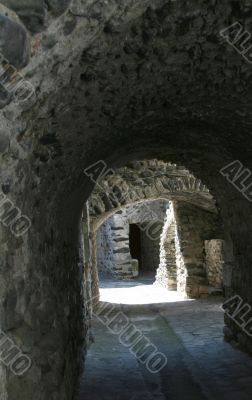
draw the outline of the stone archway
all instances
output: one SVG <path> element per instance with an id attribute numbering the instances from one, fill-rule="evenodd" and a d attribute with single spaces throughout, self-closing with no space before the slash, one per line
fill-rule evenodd
<path id="1" fill-rule="evenodd" d="M 96 185 L 89 202 L 90 206 L 90 215 L 94 229 L 101 224 L 104 219 L 111 215 L 117 210 L 130 203 L 132 204 L 141 201 L 162 198 L 162 199 L 186 201 L 193 204 L 200 206 L 213 212 L 217 212 L 216 205 L 212 195 L 203 183 L 182 166 L 153 159 L 155 160 L 148 160 L 132 162 L 125 167 L 113 170 L 108 168 L 103 161 L 99 161 L 85 169 L 85 173 L 90 180 Z"/>
<path id="2" fill-rule="evenodd" d="M 240 192 L 220 174 L 219 170 L 236 159 L 251 171 L 251 67 L 226 41 L 221 39 L 219 32 L 236 20 L 242 20 L 245 30 L 250 28 L 250 6 L 246 1 L 188 2 L 184 1 L 146 0 L 139 3 L 129 0 L 122 3 L 73 0 L 71 4 L 65 1 L 63 9 L 54 6 L 60 2 L 22 1 L 1 1 L 13 11 L 1 8 L 5 23 L 1 32 L 2 46 L 1 50 L 8 66 L 14 66 L 34 88 L 26 101 L 12 102 L 12 92 L 3 97 L 1 104 L 1 185 L 3 193 L 22 214 L 31 220 L 31 226 L 26 235 L 19 237 L 12 234 L 8 224 L 1 224 L 1 262 L 0 315 L 1 327 L 16 343 L 21 343 L 32 361 L 32 368 L 21 380 L 7 371 L 1 373 L 2 394 L 9 400 L 32 399 L 70 400 L 73 396 L 83 340 L 88 327 L 88 304 L 83 305 L 83 292 L 82 271 L 79 267 L 79 224 L 84 203 L 92 193 L 93 186 L 82 171 L 89 166 L 103 159 L 110 168 L 119 168 L 131 161 L 142 159 L 156 159 L 183 165 L 202 181 L 210 190 L 217 202 L 223 221 L 225 239 L 234 245 L 235 262 L 230 292 L 239 294 L 245 302 L 252 303 L 251 286 L 251 203 L 241 194 L 246 188 L 236 175 Z M 6 38 L 9 29 L 20 32 L 20 38 L 10 52 Z M 227 318 L 228 323 L 247 347 L 251 346 L 251 339 Z"/>
<path id="3" fill-rule="evenodd" d="M 111 277 L 115 279 L 132 279 L 144 274 L 150 274 L 154 275 L 159 263 L 159 247 L 160 237 L 164 223 L 166 209 L 168 202 L 164 200 L 159 200 L 147 201 L 143 200 L 140 202 L 126 205 L 116 212 L 103 223 L 97 230 L 97 244 L 98 260 L 97 267 L 102 277 Z M 132 232 L 133 227 L 138 234 L 131 237 Z"/>
<path id="4" fill-rule="evenodd" d="M 91 228 L 94 232 L 94 239 L 99 228 L 108 218 L 117 217 L 117 222 L 112 220 L 100 240 L 107 244 L 107 249 L 100 248 L 101 243 L 98 250 L 107 255 L 106 259 L 98 258 L 100 263 L 117 277 L 133 278 L 133 266 L 128 243 L 128 223 L 132 218 L 123 220 L 121 214 L 125 209 L 125 215 L 134 213 L 134 208 L 130 211 L 127 206 L 137 207 L 147 200 L 154 199 L 165 199 L 172 201 L 161 239 L 160 265 L 157 271 L 157 283 L 169 289 L 177 288 L 183 296 L 194 297 L 207 296 L 209 288 L 206 268 L 204 264 L 204 241 L 215 238 L 222 239 L 223 235 L 220 220 L 214 199 L 207 188 L 187 170 L 183 167 L 156 160 L 145 160 L 131 163 L 125 167 L 114 170 L 108 169 L 102 160 L 85 169 L 85 173 L 96 185 L 89 202 L 91 221 Z M 123 243 L 112 248 L 110 242 L 113 242 L 113 234 L 118 236 L 117 229 L 122 230 L 126 245 L 121 249 Z M 152 211 L 147 205 L 147 210 L 151 215 Z M 93 242 L 93 247 L 96 251 L 96 244 Z M 156 214 L 156 220 L 161 219 Z M 96 264 L 92 267 L 96 269 Z"/>

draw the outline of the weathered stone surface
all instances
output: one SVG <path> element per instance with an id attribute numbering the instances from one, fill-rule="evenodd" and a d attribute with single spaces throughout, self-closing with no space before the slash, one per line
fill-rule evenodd
<path id="1" fill-rule="evenodd" d="M 216 280 L 222 288 L 222 274 L 214 269 L 214 273 L 211 274 L 213 268 L 206 268 L 205 261 L 205 241 L 215 238 L 219 238 L 221 243 L 223 234 L 220 216 L 192 205 L 177 201 L 174 205 L 174 213 L 177 226 L 176 231 L 176 257 L 178 273 L 177 274 L 177 283 L 179 291 L 189 297 L 195 298 L 200 297 L 206 297 L 208 294 L 208 287 L 212 285 L 214 280 L 217 286 Z M 207 251 L 208 259 L 208 265 L 215 265 L 215 255 Z M 207 275 L 210 271 L 210 276 Z"/>
<path id="2" fill-rule="evenodd" d="M 71 1 L 72 0 L 45 0 L 47 5 L 48 5 L 50 11 L 52 11 L 55 16 L 62 14 L 68 7 Z"/>
<path id="3" fill-rule="evenodd" d="M 176 252 L 175 238 L 176 234 L 176 223 L 172 204 L 170 201 L 170 206 L 166 213 L 166 217 L 160 241 L 160 261 L 156 276 L 156 284 L 167 289 L 172 290 L 177 290 L 177 277 Z"/>
<path id="4" fill-rule="evenodd" d="M 176 290 L 185 297 L 197 298 L 198 297 L 206 297 L 211 291 L 209 285 L 222 290 L 223 284 L 222 266 L 224 262 L 223 240 L 203 240 L 210 237 L 223 236 L 220 219 L 217 215 L 192 205 L 181 202 L 170 203 L 170 207 L 167 211 L 166 219 L 161 237 L 160 250 L 160 262 L 156 277 L 157 284 L 171 290 Z"/>
<path id="5" fill-rule="evenodd" d="M 123 205 L 145 199 L 147 200 L 151 198 L 155 199 L 161 197 L 170 200 L 184 200 L 202 207 L 216 212 L 215 202 L 212 196 L 206 187 L 187 170 L 185 168 L 155 160 L 149 161 L 145 160 L 140 163 L 129 163 L 126 168 L 119 169 L 112 176 L 108 175 L 104 179 L 100 179 L 99 183 L 90 200 L 90 211 L 94 224 L 100 224 L 103 218 L 98 214 L 112 213 Z"/>
<path id="6" fill-rule="evenodd" d="M 107 220 L 100 228 L 97 233 L 97 265 L 101 276 L 112 276 L 119 279 L 129 279 L 135 277 L 135 273 L 133 257 L 130 250 L 129 235 L 129 224 L 138 224 L 141 232 L 141 240 L 142 256 L 141 260 L 142 271 L 154 273 L 158 266 L 159 262 L 159 245 L 161 232 L 152 237 L 150 229 L 156 220 L 163 226 L 165 216 L 165 212 L 167 205 L 166 201 L 157 200 L 152 202 L 148 201 L 142 202 L 133 206 L 128 206 L 123 208 Z"/>
<path id="7" fill-rule="evenodd" d="M 225 262 L 224 257 L 224 240 L 213 239 L 211 240 L 205 241 L 205 256 L 206 270 L 208 278 L 208 281 L 210 285 L 216 288 L 223 288 L 223 266 Z"/>
<path id="8" fill-rule="evenodd" d="M 7 7 L 15 11 L 27 27 L 29 29 L 33 32 L 37 32 L 41 31 L 44 27 L 46 11 L 46 7 L 44 1 L 45 0 L 1 0 L 1 3 Z"/>
<path id="9" fill-rule="evenodd" d="M 107 396 L 111 400 L 120 397 L 127 399 L 135 398 L 140 399 L 157 398 L 157 389 L 159 398 L 169 398 L 166 393 L 173 393 L 174 399 L 198 399 L 203 400 L 205 396 L 219 399 L 249 400 L 251 392 L 251 381 L 252 359 L 246 354 L 227 344 L 220 337 L 223 326 L 223 313 L 221 309 L 221 298 L 202 301 L 176 302 L 161 304 L 156 304 L 155 308 L 145 305 L 141 306 L 123 305 L 124 313 L 135 326 L 146 334 L 151 330 L 152 335 L 158 348 L 162 345 L 162 350 L 172 365 L 176 362 L 176 368 L 170 368 L 166 378 L 168 382 L 158 388 L 148 380 L 148 388 L 142 378 L 142 365 L 134 361 L 132 352 L 125 352 L 125 347 L 121 344 L 116 347 L 116 357 L 111 357 L 111 352 L 106 349 L 114 349 L 114 336 L 111 332 L 104 335 L 104 326 L 95 321 L 94 326 L 94 333 L 97 338 L 96 342 L 89 352 L 86 369 L 81 380 L 81 391 L 80 400 L 101 400 L 104 393 L 104 386 L 108 387 Z M 131 303 L 131 296 L 138 299 L 138 288 L 134 288 L 134 282 L 126 292 L 129 292 L 127 299 Z M 146 303 L 152 298 L 156 288 L 149 286 L 149 293 L 146 297 Z M 120 305 L 114 304 L 114 315 L 122 310 Z M 161 289 L 160 297 L 165 301 L 166 297 Z M 131 375 L 130 385 L 126 376 Z M 105 311 L 102 319 L 106 318 Z M 171 298 L 167 294 L 168 302 Z M 95 394 L 92 393 L 95 386 Z M 102 380 L 103 385 L 99 385 Z"/>
<path id="10" fill-rule="evenodd" d="M 19 69 L 23 67 L 28 63 L 30 51 L 29 46 L 29 41 L 26 32 L 24 28 L 4 15 L 0 15 L 0 52 L 2 56 L 11 65 Z M 1 59 L 1 64 L 3 61 Z"/>
<path id="11" fill-rule="evenodd" d="M 0 85 L 0 109 L 4 108 L 6 105 L 10 103 L 12 98 L 11 94 L 2 87 Z"/>
<path id="12" fill-rule="evenodd" d="M 8 147 L 9 143 L 9 139 L 7 135 L 6 135 L 2 132 L 0 132 L 0 153 L 3 153 Z M 0 106 L 1 108 L 1 104 Z"/>
<path id="13" fill-rule="evenodd" d="M 45 50 L 40 48 L 40 35 L 34 37 L 34 55 L 26 70 L 26 76 L 37 88 L 37 99 L 24 110 L 20 105 L 8 104 L 1 112 L 1 127 L 11 143 L 1 160 L 0 174 L 2 183 L 10 179 L 10 197 L 32 220 L 32 228 L 26 237 L 18 240 L 12 237 L 6 227 L 0 226 L 1 305 L 1 320 L 7 319 L 3 304 L 15 285 L 17 275 L 25 278 L 26 286 L 18 291 L 18 298 L 24 295 L 27 299 L 26 311 L 19 309 L 23 329 L 17 327 L 11 331 L 21 340 L 33 337 L 30 354 L 41 375 L 25 376 L 11 397 L 16 399 L 19 392 L 26 393 L 26 400 L 35 399 L 68 400 L 72 398 L 78 369 L 80 337 L 86 332 L 82 325 L 83 309 L 88 313 L 88 306 L 83 307 L 83 293 L 87 291 L 81 283 L 81 274 L 78 266 L 78 226 L 83 205 L 92 193 L 94 183 L 82 172 L 85 168 L 102 159 L 112 168 L 122 167 L 135 160 L 158 160 L 183 166 L 206 185 L 217 202 L 222 217 L 225 237 L 233 242 L 234 259 L 230 265 L 230 293 L 237 293 L 252 305 L 252 251 L 251 244 L 252 204 L 219 173 L 221 167 L 237 159 L 252 171 L 251 140 L 252 69 L 250 64 L 231 46 L 220 38 L 219 31 L 232 21 L 242 21 L 244 28 L 251 32 L 251 6 L 247 0 L 233 1 L 169 1 L 155 0 L 95 1 L 75 1 L 74 13 L 78 15 L 75 29 L 67 37 L 64 32 L 65 16 L 53 22 L 44 33 L 56 37 L 57 45 Z M 55 305 L 53 312 L 54 329 L 50 344 L 41 333 L 42 321 L 36 317 L 36 310 L 45 299 L 50 299 Z M 35 19 L 34 25 L 46 25 L 42 9 L 27 15 L 27 21 Z M 10 399 L 10 376 L 1 379 L 5 397 Z M 58 139 L 46 144 L 40 139 L 49 133 Z M 140 195 L 129 193 L 129 197 L 138 198 L 149 191 L 141 185 Z M 241 340 L 248 348 L 252 338 L 247 337 Z M 166 183 L 158 182 L 158 194 Z M 48 364 L 48 360 L 54 360 L 57 346 L 57 362 Z M 5 255 L 10 255 L 14 261 L 10 263 Z M 230 327 L 233 321 L 226 321 Z"/>

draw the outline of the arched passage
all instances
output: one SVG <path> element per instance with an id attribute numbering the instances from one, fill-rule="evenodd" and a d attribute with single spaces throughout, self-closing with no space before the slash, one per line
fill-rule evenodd
<path id="1" fill-rule="evenodd" d="M 43 400 L 47 398 L 67 400 L 72 398 L 76 380 L 79 374 L 77 368 L 83 337 L 88 329 L 89 308 L 82 301 L 83 292 L 87 292 L 87 279 L 82 285 L 79 248 L 79 224 L 84 203 L 91 194 L 93 185 L 82 171 L 102 159 L 110 168 L 118 168 L 133 160 L 156 159 L 183 165 L 207 186 L 215 198 L 223 220 L 225 239 L 234 245 L 234 265 L 230 294 L 238 293 L 245 302 L 251 303 L 251 203 L 240 193 L 249 187 L 238 181 L 239 191 L 219 173 L 220 169 L 237 159 L 247 168 L 251 170 L 251 123 L 250 119 L 251 97 L 251 67 L 241 55 L 220 38 L 219 31 L 237 20 L 241 20 L 245 30 L 250 28 L 250 5 L 245 1 L 192 2 L 144 1 L 139 4 L 130 0 L 123 3 L 110 1 L 105 3 L 74 1 L 55 9 L 56 2 L 27 2 L 23 8 L 14 1 L 2 1 L 10 10 L 1 8 L 7 22 L 2 31 L 4 56 L 22 72 L 35 89 L 36 95 L 24 102 L 14 103 L 8 95 L 1 105 L 1 172 L 2 200 L 8 198 L 32 223 L 26 235 L 20 237 L 12 234 L 8 221 L 1 225 L 1 327 L 15 342 L 22 343 L 26 353 L 33 361 L 31 371 L 21 379 L 3 369 L 1 373 L 2 394 L 10 400 L 37 398 Z M 15 42 L 10 54 L 5 32 L 15 27 L 22 30 L 20 42 Z M 228 321 L 246 348 L 251 348 L 251 339 L 236 325 Z"/>
<path id="2" fill-rule="evenodd" d="M 103 231 L 100 228 L 98 270 L 101 264 L 104 271 L 121 278 L 129 278 L 134 276 L 137 260 L 132 259 L 129 246 L 130 234 L 130 223 L 142 223 L 142 230 L 153 240 L 160 241 L 160 233 L 164 230 L 161 242 L 160 267 L 157 272 L 158 277 L 157 281 L 163 286 L 168 288 L 172 287 L 172 282 L 168 283 L 175 270 L 176 278 L 174 284 L 184 296 L 195 296 L 208 295 L 208 285 L 205 268 L 203 262 L 204 240 L 223 239 L 222 225 L 215 201 L 207 188 L 183 167 L 165 163 L 157 160 L 142 161 L 138 161 L 123 168 L 114 170 L 110 169 L 101 161 L 90 166 L 85 171 L 90 180 L 97 184 L 89 202 L 91 221 L 91 228 L 94 239 L 99 228 L 103 222 Z M 165 207 L 169 207 L 169 202 L 163 209 L 161 204 L 147 200 L 160 199 L 174 200 L 176 204 L 170 203 L 170 207 L 173 216 L 168 215 L 165 225 Z M 155 235 L 155 224 L 159 221 L 161 232 Z M 170 241 L 173 241 L 173 248 L 170 254 Z M 171 223 L 172 236 L 168 234 Z M 177 267 L 182 270 L 177 277 Z M 175 247 L 175 237 L 177 237 L 177 251 Z M 95 238 L 92 247 L 96 248 Z M 109 219 L 105 226 L 104 219 Z M 142 256 L 138 255 L 138 263 Z M 175 224 L 178 219 L 179 227 Z M 174 207 L 176 211 L 176 218 L 174 212 Z"/>

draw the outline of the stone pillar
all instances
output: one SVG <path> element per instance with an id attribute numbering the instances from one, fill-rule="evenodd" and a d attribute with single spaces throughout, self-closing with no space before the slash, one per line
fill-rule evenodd
<path id="1" fill-rule="evenodd" d="M 205 259 L 206 271 L 209 284 L 211 286 L 214 288 L 221 289 L 223 288 L 223 276 L 224 254 L 224 240 L 218 239 L 214 239 L 205 241 Z"/>
<path id="2" fill-rule="evenodd" d="M 156 284 L 170 290 L 177 290 L 177 272 L 176 259 L 175 238 L 175 234 L 176 224 L 173 209 L 172 203 L 171 202 L 166 214 L 166 218 L 161 237 L 160 244 L 160 262 L 159 266 L 157 270 L 156 279 Z"/>
<path id="3" fill-rule="evenodd" d="M 177 292 L 185 298 L 189 297 L 188 296 L 187 292 L 188 282 L 188 273 L 187 268 L 182 250 L 181 249 L 181 242 L 177 224 L 175 226 L 175 242 L 176 258 L 177 278 Z"/>
<path id="4" fill-rule="evenodd" d="M 129 240 L 129 225 L 127 219 L 124 215 L 120 212 L 115 214 L 112 218 L 111 232 L 112 234 L 113 258 L 115 277 L 123 279 L 133 278 L 132 262 L 132 258 L 130 253 Z"/>
<path id="5" fill-rule="evenodd" d="M 176 243 L 176 253 L 178 273 L 178 286 L 181 293 L 190 298 L 205 297 L 208 295 L 209 289 L 209 285 L 206 268 L 204 260 L 204 241 L 208 239 L 219 238 L 222 236 L 218 215 L 190 204 L 182 202 L 174 202 L 174 212 L 177 225 Z"/>

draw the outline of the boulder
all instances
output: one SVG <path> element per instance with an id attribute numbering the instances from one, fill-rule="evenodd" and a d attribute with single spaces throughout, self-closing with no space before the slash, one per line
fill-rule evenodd
<path id="1" fill-rule="evenodd" d="M 42 31 L 45 27 L 46 7 L 44 0 L 1 0 L 1 3 L 10 9 L 14 10 L 29 30 L 33 32 L 38 32 Z"/>
<path id="2" fill-rule="evenodd" d="M 8 63 L 19 69 L 23 67 L 28 63 L 29 59 L 30 50 L 29 49 L 29 41 L 25 29 L 19 24 L 4 15 L 0 15 L 0 53 L 2 59 L 7 59 Z"/>

